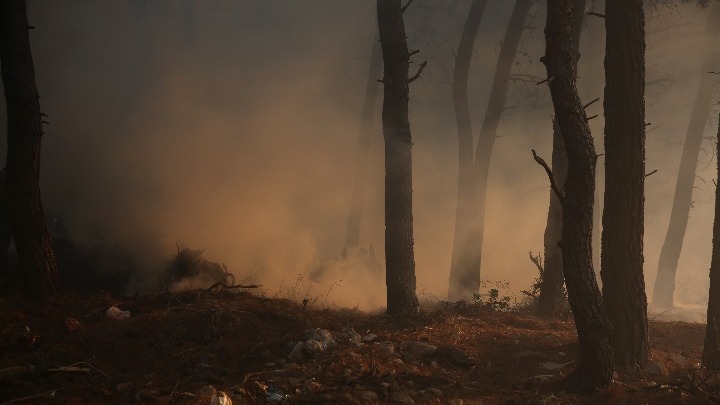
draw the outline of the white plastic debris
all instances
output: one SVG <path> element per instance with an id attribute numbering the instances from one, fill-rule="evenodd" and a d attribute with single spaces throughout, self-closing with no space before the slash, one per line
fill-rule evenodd
<path id="1" fill-rule="evenodd" d="M 222 391 L 216 391 L 211 398 L 211 405 L 232 405 L 232 401 L 226 393 Z"/>
<path id="2" fill-rule="evenodd" d="M 114 306 L 111 306 L 106 312 L 106 316 L 111 319 L 117 320 L 121 320 L 130 318 L 131 315 L 129 311 L 124 311 Z"/>

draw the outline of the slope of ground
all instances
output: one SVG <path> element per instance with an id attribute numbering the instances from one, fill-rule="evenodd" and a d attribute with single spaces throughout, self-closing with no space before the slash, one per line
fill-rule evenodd
<path id="1" fill-rule="evenodd" d="M 587 403 L 710 403 L 717 400 L 715 387 L 696 369 L 702 349 L 704 324 L 653 321 L 650 330 L 656 375 L 638 370 L 617 375 L 613 387 L 590 398 L 568 394 L 558 389 L 558 381 L 575 366 L 576 338 L 572 322 L 544 321 L 520 312 L 496 312 L 480 306 L 437 304 L 427 307 L 416 319 L 408 320 L 350 310 L 314 309 L 300 303 L 222 290 L 173 293 L 120 299 L 109 295 L 67 296 L 55 303 L 42 305 L 7 299 L 0 301 L 0 404 L 210 404 L 216 389 L 227 393 L 234 404 L 264 403 L 351 404 L 369 403 L 542 404 Z M 131 312 L 130 319 L 112 320 L 105 313 L 112 305 Z"/>

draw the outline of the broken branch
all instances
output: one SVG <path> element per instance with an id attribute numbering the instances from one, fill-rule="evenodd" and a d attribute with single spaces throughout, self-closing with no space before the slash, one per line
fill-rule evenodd
<path id="1" fill-rule="evenodd" d="M 564 198 L 562 194 L 555 181 L 552 171 L 546 162 L 542 158 L 537 155 L 535 150 L 532 149 L 533 158 L 537 163 L 543 167 L 549 179 L 551 188 L 558 198 L 562 206 L 564 203 Z"/>
<path id="2" fill-rule="evenodd" d="M 410 78 L 408 79 L 408 83 L 411 83 L 419 78 L 420 78 L 421 75 L 423 71 L 427 65 L 427 61 L 424 61 L 419 67 L 419 68 L 416 74 Z"/>

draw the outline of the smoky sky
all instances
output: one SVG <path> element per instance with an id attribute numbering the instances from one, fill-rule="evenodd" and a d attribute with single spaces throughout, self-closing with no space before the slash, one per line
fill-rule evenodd
<path id="1" fill-rule="evenodd" d="M 45 208 L 62 219 L 73 238 L 86 244 L 116 243 L 128 246 L 141 258 L 147 280 L 163 272 L 163 264 L 179 245 L 205 250 L 208 258 L 224 262 L 241 277 L 259 264 L 265 269 L 257 278 L 270 293 L 293 282 L 311 267 L 339 255 L 344 245 L 345 223 L 352 191 L 353 165 L 370 54 L 375 38 L 374 0 L 345 0 L 146 0 L 29 0 L 31 40 L 42 109 L 50 118 L 43 141 L 42 186 Z M 491 167 L 482 278 L 493 281 L 508 280 L 513 292 L 528 288 L 536 274 L 527 251 L 540 252 L 549 198 L 547 177 L 531 158 L 531 147 L 547 158 L 551 157 L 552 111 L 547 86 L 534 84 L 545 76 L 540 59 L 544 52 L 544 4 L 534 4 L 513 69 L 507 106 L 499 129 Z M 410 49 L 418 49 L 411 70 L 427 59 L 429 67 L 411 89 L 410 115 L 414 144 L 414 219 L 418 288 L 421 293 L 444 299 L 447 287 L 457 186 L 457 143 L 451 95 L 453 57 L 470 0 L 416 0 L 405 15 Z M 648 291 L 652 289 L 660 249 L 667 226 L 684 134 L 701 72 L 705 10 L 684 4 L 647 10 L 647 169 L 659 171 L 647 180 L 645 268 Z M 710 255 L 713 196 L 713 141 L 707 140 L 698 175 L 693 207 L 678 274 L 678 299 L 690 302 L 705 295 Z M 513 2 L 490 1 L 475 45 L 469 92 L 475 132 L 480 129 L 499 49 Z M 383 258 L 383 147 L 379 108 L 373 135 L 361 240 Z M 604 32 L 602 19 L 588 16 L 582 33 L 578 86 L 584 102 L 602 96 Z M 384 279 L 359 280 L 340 273 L 331 298 L 340 305 L 383 306 Z M 602 153 L 602 102 L 588 108 L 598 152 Z M 706 137 L 714 137 L 717 119 L 708 122 Z M 311 294 L 327 295 L 329 286 L 316 286 Z M 589 2 L 588 8 L 602 12 L 601 2 Z"/>

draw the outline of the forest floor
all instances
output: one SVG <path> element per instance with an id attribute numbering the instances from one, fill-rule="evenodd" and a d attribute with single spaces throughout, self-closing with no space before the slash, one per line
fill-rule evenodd
<path id="1" fill-rule="evenodd" d="M 343 404 L 388 403 L 498 404 L 715 403 L 718 392 L 698 368 L 704 336 L 704 324 L 651 320 L 650 328 L 654 374 L 638 370 L 618 374 L 611 388 L 588 397 L 563 392 L 557 382 L 574 368 L 577 348 L 573 322 L 541 320 L 520 311 L 499 312 L 481 306 L 438 303 L 427 307 L 414 320 L 400 319 L 352 310 L 315 309 L 288 300 L 264 298 L 247 292 L 199 291 L 121 298 L 108 295 L 67 296 L 51 304 L 36 304 L 7 298 L 0 301 L 0 404 L 210 404 L 217 390 L 228 394 L 233 404 L 270 403 Z M 105 313 L 112 305 L 131 312 L 130 319 L 113 320 Z"/>

